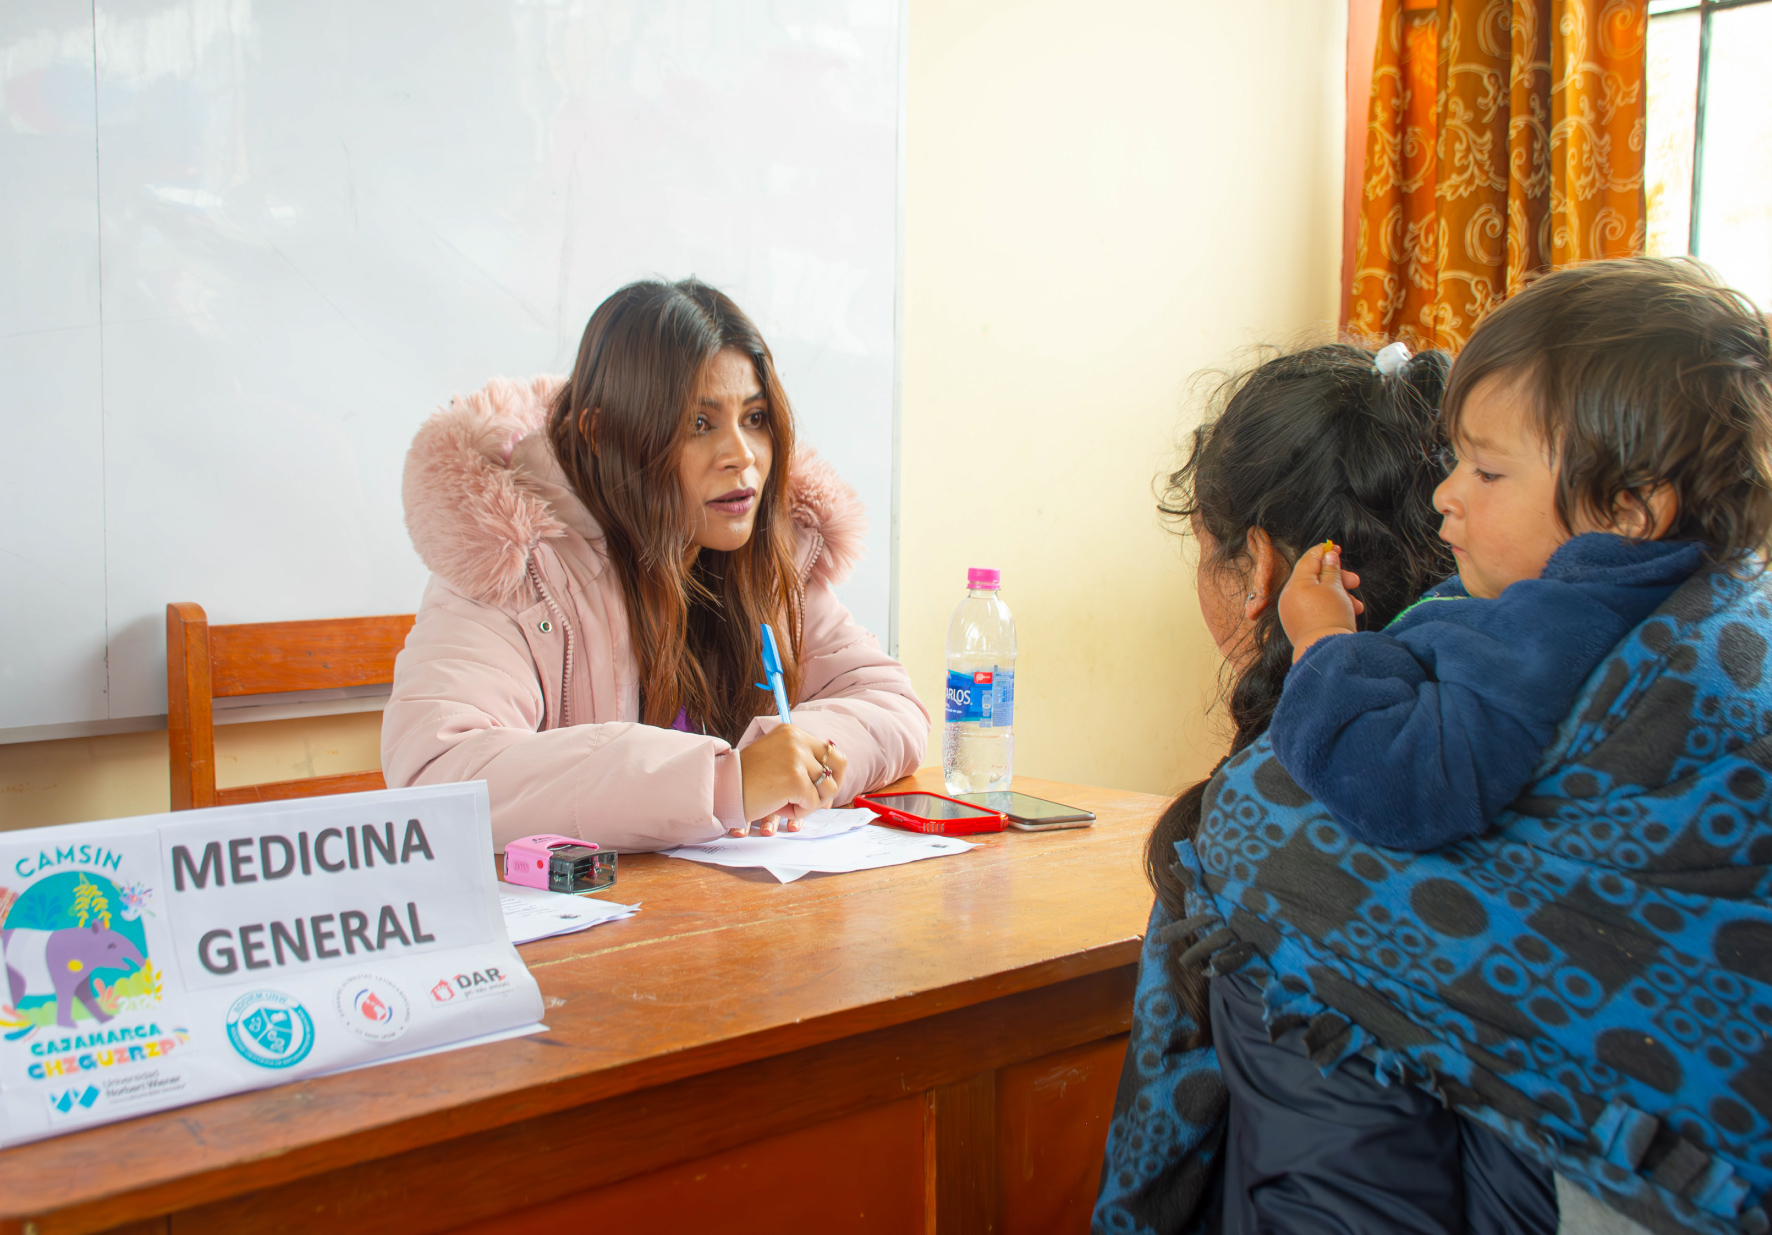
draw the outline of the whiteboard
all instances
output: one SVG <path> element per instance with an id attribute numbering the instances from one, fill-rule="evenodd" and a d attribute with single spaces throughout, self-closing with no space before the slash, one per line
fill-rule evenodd
<path id="1" fill-rule="evenodd" d="M 757 320 L 775 353 L 801 432 L 859 491 L 871 517 L 868 557 L 841 593 L 865 626 L 889 637 L 902 10 L 896 0 L 4 0 L 0 18 L 0 424 L 8 455 L 0 484 L 0 740 L 102 731 L 165 714 L 164 605 L 196 600 L 220 623 L 413 611 L 427 577 L 404 530 L 399 480 L 406 446 L 427 414 L 492 377 L 567 371 L 589 312 L 632 278 L 698 276 L 724 289 Z"/>

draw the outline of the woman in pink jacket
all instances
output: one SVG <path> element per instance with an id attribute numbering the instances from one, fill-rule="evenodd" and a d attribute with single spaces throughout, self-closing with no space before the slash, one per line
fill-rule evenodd
<path id="1" fill-rule="evenodd" d="M 558 833 L 626 851 L 658 849 L 776 825 L 913 771 L 924 754 L 929 720 L 904 671 L 850 615 L 832 591 L 860 554 L 865 519 L 854 491 L 808 449 L 795 450 L 792 412 L 760 333 L 725 294 L 693 280 L 625 286 L 592 314 L 570 379 L 497 380 L 432 417 L 418 433 L 405 466 L 404 497 L 409 533 L 433 576 L 397 666 L 383 726 L 382 764 L 390 786 L 485 779 L 490 789 L 495 845 L 529 834 Z M 760 622 L 773 626 L 781 643 L 794 723 L 779 724 L 770 692 L 761 689 Z"/>

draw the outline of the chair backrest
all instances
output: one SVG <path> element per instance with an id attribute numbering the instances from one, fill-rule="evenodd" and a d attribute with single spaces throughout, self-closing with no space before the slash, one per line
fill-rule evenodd
<path id="1" fill-rule="evenodd" d="M 411 614 L 341 619 L 211 626 L 201 605 L 184 601 L 167 605 L 168 728 L 172 810 L 380 789 L 386 786 L 380 771 L 326 776 L 217 789 L 215 779 L 213 699 L 392 684 L 394 660 L 416 618 Z"/>

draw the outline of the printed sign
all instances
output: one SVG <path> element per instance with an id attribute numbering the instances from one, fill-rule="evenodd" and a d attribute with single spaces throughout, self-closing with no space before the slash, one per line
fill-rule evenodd
<path id="1" fill-rule="evenodd" d="M 505 931 L 493 870 L 489 807 L 483 782 L 211 809 L 0 834 L 0 1147 L 164 1108 L 459 1043 L 540 1021 L 542 997 Z"/>

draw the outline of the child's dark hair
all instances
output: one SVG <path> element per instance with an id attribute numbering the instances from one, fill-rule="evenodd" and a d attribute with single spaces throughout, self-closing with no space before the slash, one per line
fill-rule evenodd
<path id="1" fill-rule="evenodd" d="M 1604 523 L 1631 505 L 1647 513 L 1644 497 L 1665 486 L 1678 501 L 1668 538 L 1705 542 L 1718 560 L 1740 560 L 1763 549 L 1772 533 L 1772 371 L 1767 322 L 1742 295 L 1725 287 L 1707 267 L 1689 260 L 1644 257 L 1591 262 L 1559 270 L 1534 281 L 1480 322 L 1455 364 L 1446 397 L 1446 429 L 1454 443 L 1467 399 L 1480 384 L 1494 377 L 1520 382 L 1531 403 L 1537 433 L 1557 463 L 1556 513 L 1567 530 L 1582 511 Z"/>
<path id="2" fill-rule="evenodd" d="M 1193 521 L 1212 538 L 1206 568 L 1233 568 L 1246 559 L 1249 533 L 1263 529 L 1289 567 L 1307 547 L 1331 537 L 1342 547 L 1347 566 L 1361 574 L 1362 626 L 1380 629 L 1429 587 L 1453 573 L 1454 561 L 1440 537 L 1431 495 L 1444 476 L 1437 419 L 1450 361 L 1442 351 L 1424 352 L 1389 377 L 1376 370 L 1372 351 L 1337 343 L 1279 356 L 1225 383 L 1218 392 L 1219 414 L 1196 430 L 1187 462 L 1169 477 L 1158 507 L 1167 516 Z M 1293 651 L 1272 603 L 1252 625 L 1248 663 L 1229 685 L 1228 710 L 1235 729 L 1230 752 L 1234 756 L 1265 732 L 1278 703 Z M 1169 913 L 1179 921 L 1186 917 L 1183 880 L 1173 846 L 1197 834 L 1207 780 L 1187 789 L 1164 811 L 1146 843 L 1146 875 Z M 1184 972 L 1180 990 L 1205 1033 L 1204 976 Z"/>

